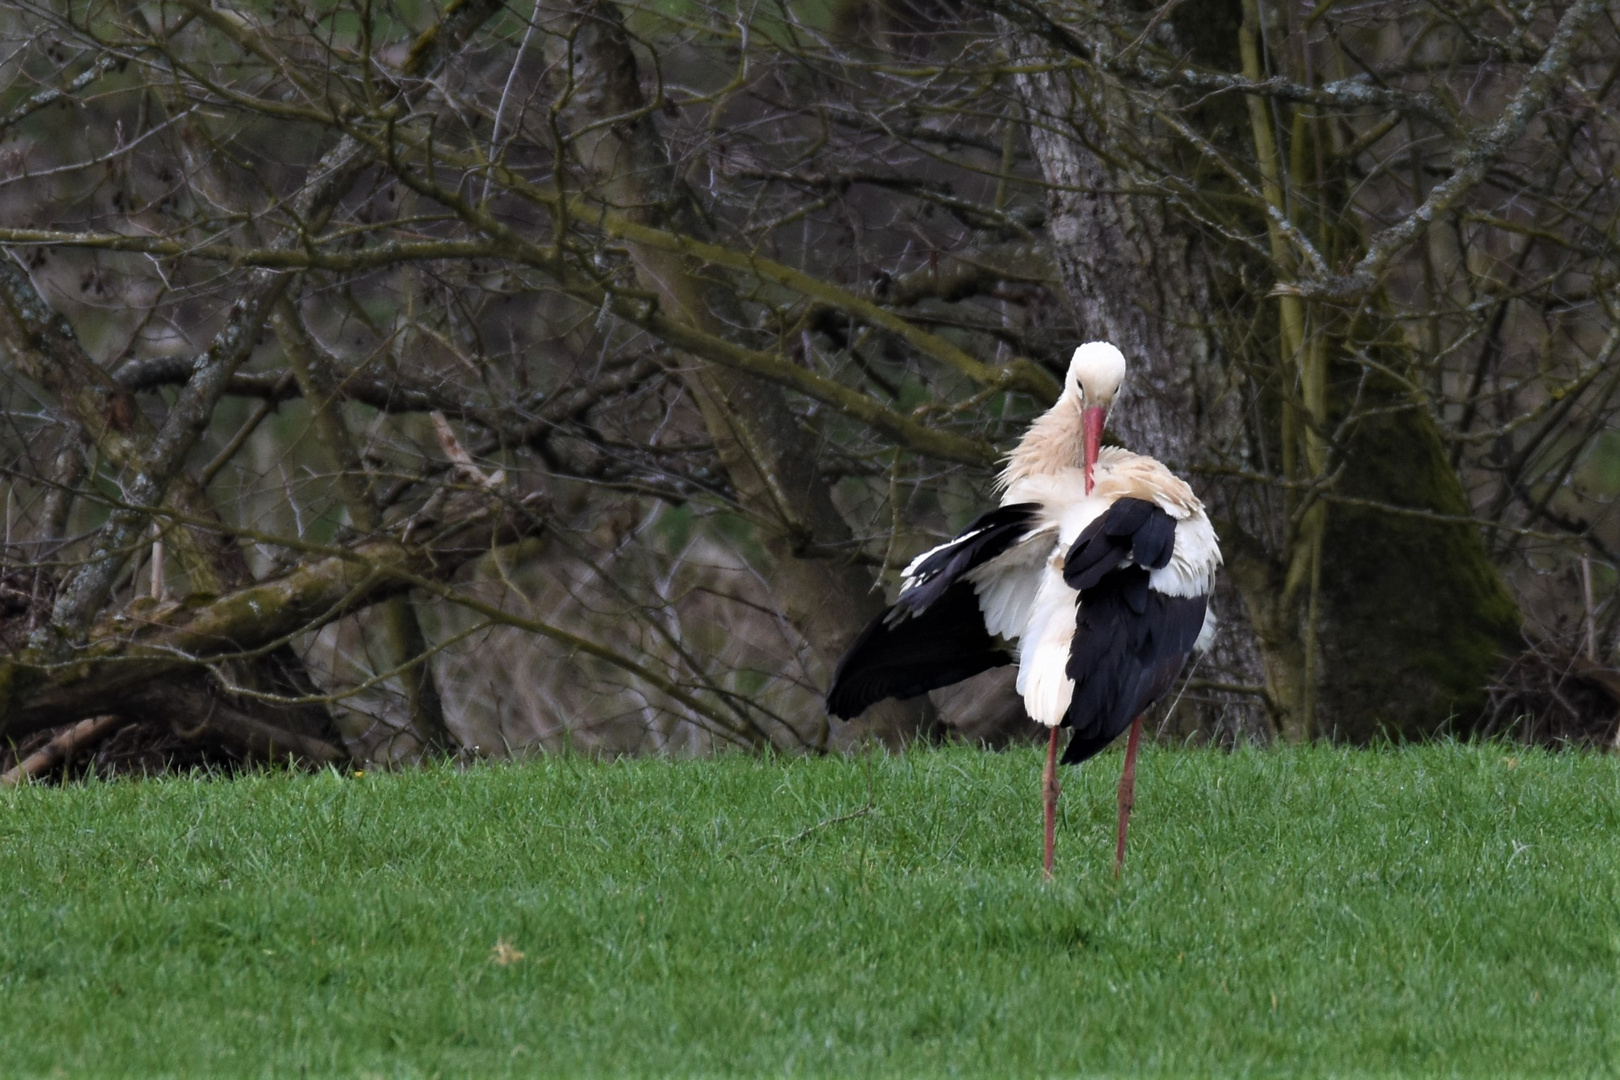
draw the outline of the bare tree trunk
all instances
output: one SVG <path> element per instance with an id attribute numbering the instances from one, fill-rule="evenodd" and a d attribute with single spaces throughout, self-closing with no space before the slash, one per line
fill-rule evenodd
<path id="1" fill-rule="evenodd" d="M 1020 75 L 1036 158 L 1050 187 L 1050 228 L 1062 279 L 1088 336 L 1113 339 L 1134 362 L 1131 385 L 1112 426 L 1127 444 L 1192 474 L 1218 525 L 1228 566 L 1216 604 L 1224 626 L 1208 675 L 1225 686 L 1263 685 L 1270 729 L 1291 742 L 1326 734 L 1363 740 L 1383 731 L 1418 737 L 1478 711 L 1490 671 L 1516 634 L 1517 612 L 1474 526 L 1432 519 L 1469 512 L 1457 475 L 1445 459 L 1431 414 L 1411 403 L 1394 379 L 1369 378 L 1353 356 L 1377 349 L 1394 371 L 1406 364 L 1371 302 L 1356 319 L 1290 298 L 1260 299 L 1252 285 L 1231 280 L 1253 257 L 1194 220 L 1131 162 L 1144 145 L 1161 168 L 1179 153 L 1162 118 L 1139 115 L 1132 95 L 1100 73 L 1116 42 L 1070 37 L 1097 66 Z M 1188 12 L 1204 50 L 1222 33 L 1240 43 L 1246 77 L 1259 78 L 1253 5 L 1236 5 Z M 1267 110 L 1249 110 L 1254 140 L 1227 149 L 1258 160 L 1268 202 L 1282 208 Z M 1321 491 L 1303 496 L 1218 476 L 1269 474 Z M 1286 390 L 1269 404 L 1247 374 L 1268 369 Z M 1230 347 L 1221 321 L 1252 328 L 1245 342 Z M 1410 507 L 1409 517 L 1356 504 L 1356 499 Z M 1019 36 L 1022 53 L 1045 52 L 1044 42 Z M 1274 235 L 1273 258 L 1284 269 L 1288 258 Z M 1115 25 L 1134 25 L 1121 11 Z"/>
<path id="2" fill-rule="evenodd" d="M 779 388 L 751 375 L 695 359 L 679 370 L 686 390 L 698 407 L 736 492 L 776 564 L 773 588 L 785 614 L 809 644 L 828 672 L 865 623 L 882 609 L 882 599 L 865 570 L 805 554 L 808 548 L 849 545 L 851 533 L 816 470 L 815 436 L 803 430 Z M 691 196 L 677 178 L 639 82 L 637 65 L 616 4 L 581 0 L 570 8 L 571 118 L 577 133 L 573 145 L 591 181 L 591 195 L 637 219 L 706 240 L 710 231 Z M 634 244 L 630 245 L 640 285 L 655 294 L 665 313 L 702 330 L 731 337 L 746 331 L 741 310 L 721 271 L 693 263 L 684 255 Z M 829 735 L 840 746 L 872 741 L 893 747 L 929 734 L 934 720 L 926 697 L 911 703 L 885 702 Z"/>
<path id="3" fill-rule="evenodd" d="M 1204 239 L 1175 220 L 1164 198 L 1132 194 L 1137 182 L 1129 170 L 1094 153 L 1109 138 L 1108 125 L 1135 123 L 1127 100 L 1062 70 L 1019 75 L 1019 94 L 1033 122 L 1028 131 L 1048 189 L 1048 229 L 1062 283 L 1086 338 L 1111 340 L 1131 361 L 1130 375 L 1110 419 L 1110 432 L 1135 451 L 1152 454 L 1181 474 L 1212 463 L 1243 467 L 1249 459 L 1240 394 L 1231 384 L 1224 345 L 1210 317 L 1215 271 Z M 1267 739 L 1280 718 L 1278 703 L 1291 700 L 1296 690 L 1285 682 L 1298 657 L 1281 655 L 1298 637 L 1271 611 L 1271 576 L 1262 545 L 1247 539 L 1263 511 L 1222 485 L 1192 477 L 1217 525 L 1229 570 L 1219 581 L 1214 607 L 1222 629 L 1214 650 L 1197 673 L 1206 683 L 1267 688 L 1264 696 L 1219 690 L 1204 694 L 1197 727 Z M 1013 34 L 1021 51 L 1039 52 L 1040 43 Z"/>
<path id="4" fill-rule="evenodd" d="M 410 761 L 430 752 L 444 752 L 453 747 L 418 614 L 407 593 L 384 598 L 377 606 L 375 620 L 368 625 L 373 665 L 383 671 L 400 669 L 398 680 L 403 699 L 404 725 L 381 740 L 361 732 L 346 733 L 364 743 L 366 754 L 388 762 Z M 319 440 L 334 460 L 343 502 L 354 528 L 363 536 L 372 537 L 382 526 L 382 509 L 366 480 L 366 471 L 339 405 L 330 363 L 310 336 L 294 304 L 283 299 L 271 321 L 309 409 Z"/>

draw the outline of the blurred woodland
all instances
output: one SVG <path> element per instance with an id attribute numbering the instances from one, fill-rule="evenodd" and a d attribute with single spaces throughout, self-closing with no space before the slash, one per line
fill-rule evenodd
<path id="1" fill-rule="evenodd" d="M 730 746 L 792 752 L 958 736 L 998 743 L 1028 735 L 1007 671 L 832 725 L 819 699 L 833 665 L 910 560 L 989 506 L 997 458 L 1052 399 L 1076 343 L 1112 339 L 1134 365 L 1108 437 L 1165 460 L 1201 492 L 1224 543 L 1220 640 L 1154 722 L 1163 738 L 1223 741 L 1420 738 L 1442 731 L 1609 743 L 1616 725 L 1620 460 L 1620 12 L 1613 3 L 959 0 L 760 2 L 553 0 L 15 0 L 0 11 L 0 442 L 5 522 L 0 558 L 0 715 L 9 757 L 42 774 L 71 756 L 104 772 L 295 757 L 307 763 L 399 763 L 438 753 L 704 753 Z"/>

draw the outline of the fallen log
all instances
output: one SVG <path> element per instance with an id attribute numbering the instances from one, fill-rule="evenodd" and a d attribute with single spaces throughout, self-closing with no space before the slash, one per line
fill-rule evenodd
<path id="1" fill-rule="evenodd" d="M 46 744 L 0 775 L 0 787 L 11 787 L 38 778 L 83 750 L 93 746 L 126 722 L 124 717 L 117 715 L 102 715 L 81 721 L 52 739 Z"/>
<path id="2" fill-rule="evenodd" d="M 255 758 L 290 753 L 318 763 L 347 757 L 347 753 L 329 742 L 257 719 L 205 685 L 209 669 L 272 651 L 297 634 L 308 632 L 411 588 L 413 581 L 447 579 L 468 562 L 496 547 L 539 532 L 540 518 L 487 492 L 459 492 L 429 517 L 419 514 L 395 527 L 411 542 L 384 536 L 346 548 L 317 549 L 289 572 L 218 596 L 192 596 L 167 602 L 137 601 L 95 623 L 86 640 L 60 662 L 40 665 L 24 655 L 0 658 L 0 702 L 9 698 L 0 733 L 12 739 L 91 716 L 135 710 L 169 717 L 190 715 L 193 726 L 207 714 L 218 740 Z"/>

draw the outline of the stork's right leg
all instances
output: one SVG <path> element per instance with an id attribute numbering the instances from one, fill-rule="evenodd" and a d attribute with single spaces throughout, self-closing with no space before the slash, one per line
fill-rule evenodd
<path id="1" fill-rule="evenodd" d="M 1051 881 L 1053 875 L 1055 836 L 1055 813 L 1060 789 L 1057 777 L 1057 754 L 1058 726 L 1053 726 L 1051 730 L 1042 786 L 1044 817 L 1044 841 L 1043 856 L 1044 878 Z"/>
<path id="2" fill-rule="evenodd" d="M 1139 714 L 1132 723 L 1128 740 L 1124 766 L 1118 790 L 1118 807 L 1119 813 L 1117 835 L 1115 878 L 1119 877 L 1123 866 L 1129 820 L 1134 803 L 1134 787 L 1136 760 L 1143 721 Z"/>

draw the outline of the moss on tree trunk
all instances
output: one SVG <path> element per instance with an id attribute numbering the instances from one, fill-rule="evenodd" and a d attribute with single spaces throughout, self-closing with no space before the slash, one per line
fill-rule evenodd
<path id="1" fill-rule="evenodd" d="M 1466 731 L 1480 714 L 1486 682 L 1505 651 L 1517 640 L 1520 614 L 1488 554 L 1477 526 L 1338 501 L 1331 503 L 1323 556 L 1321 646 L 1324 670 L 1320 699 L 1322 728 L 1329 735 L 1360 742 L 1383 734 L 1412 739 L 1431 735 L 1447 727 Z M 1404 392 L 1386 383 L 1361 402 L 1362 414 L 1341 447 L 1346 465 L 1335 492 L 1343 497 L 1456 517 L 1469 516 L 1470 508 L 1429 414 L 1421 408 L 1399 409 Z"/>

